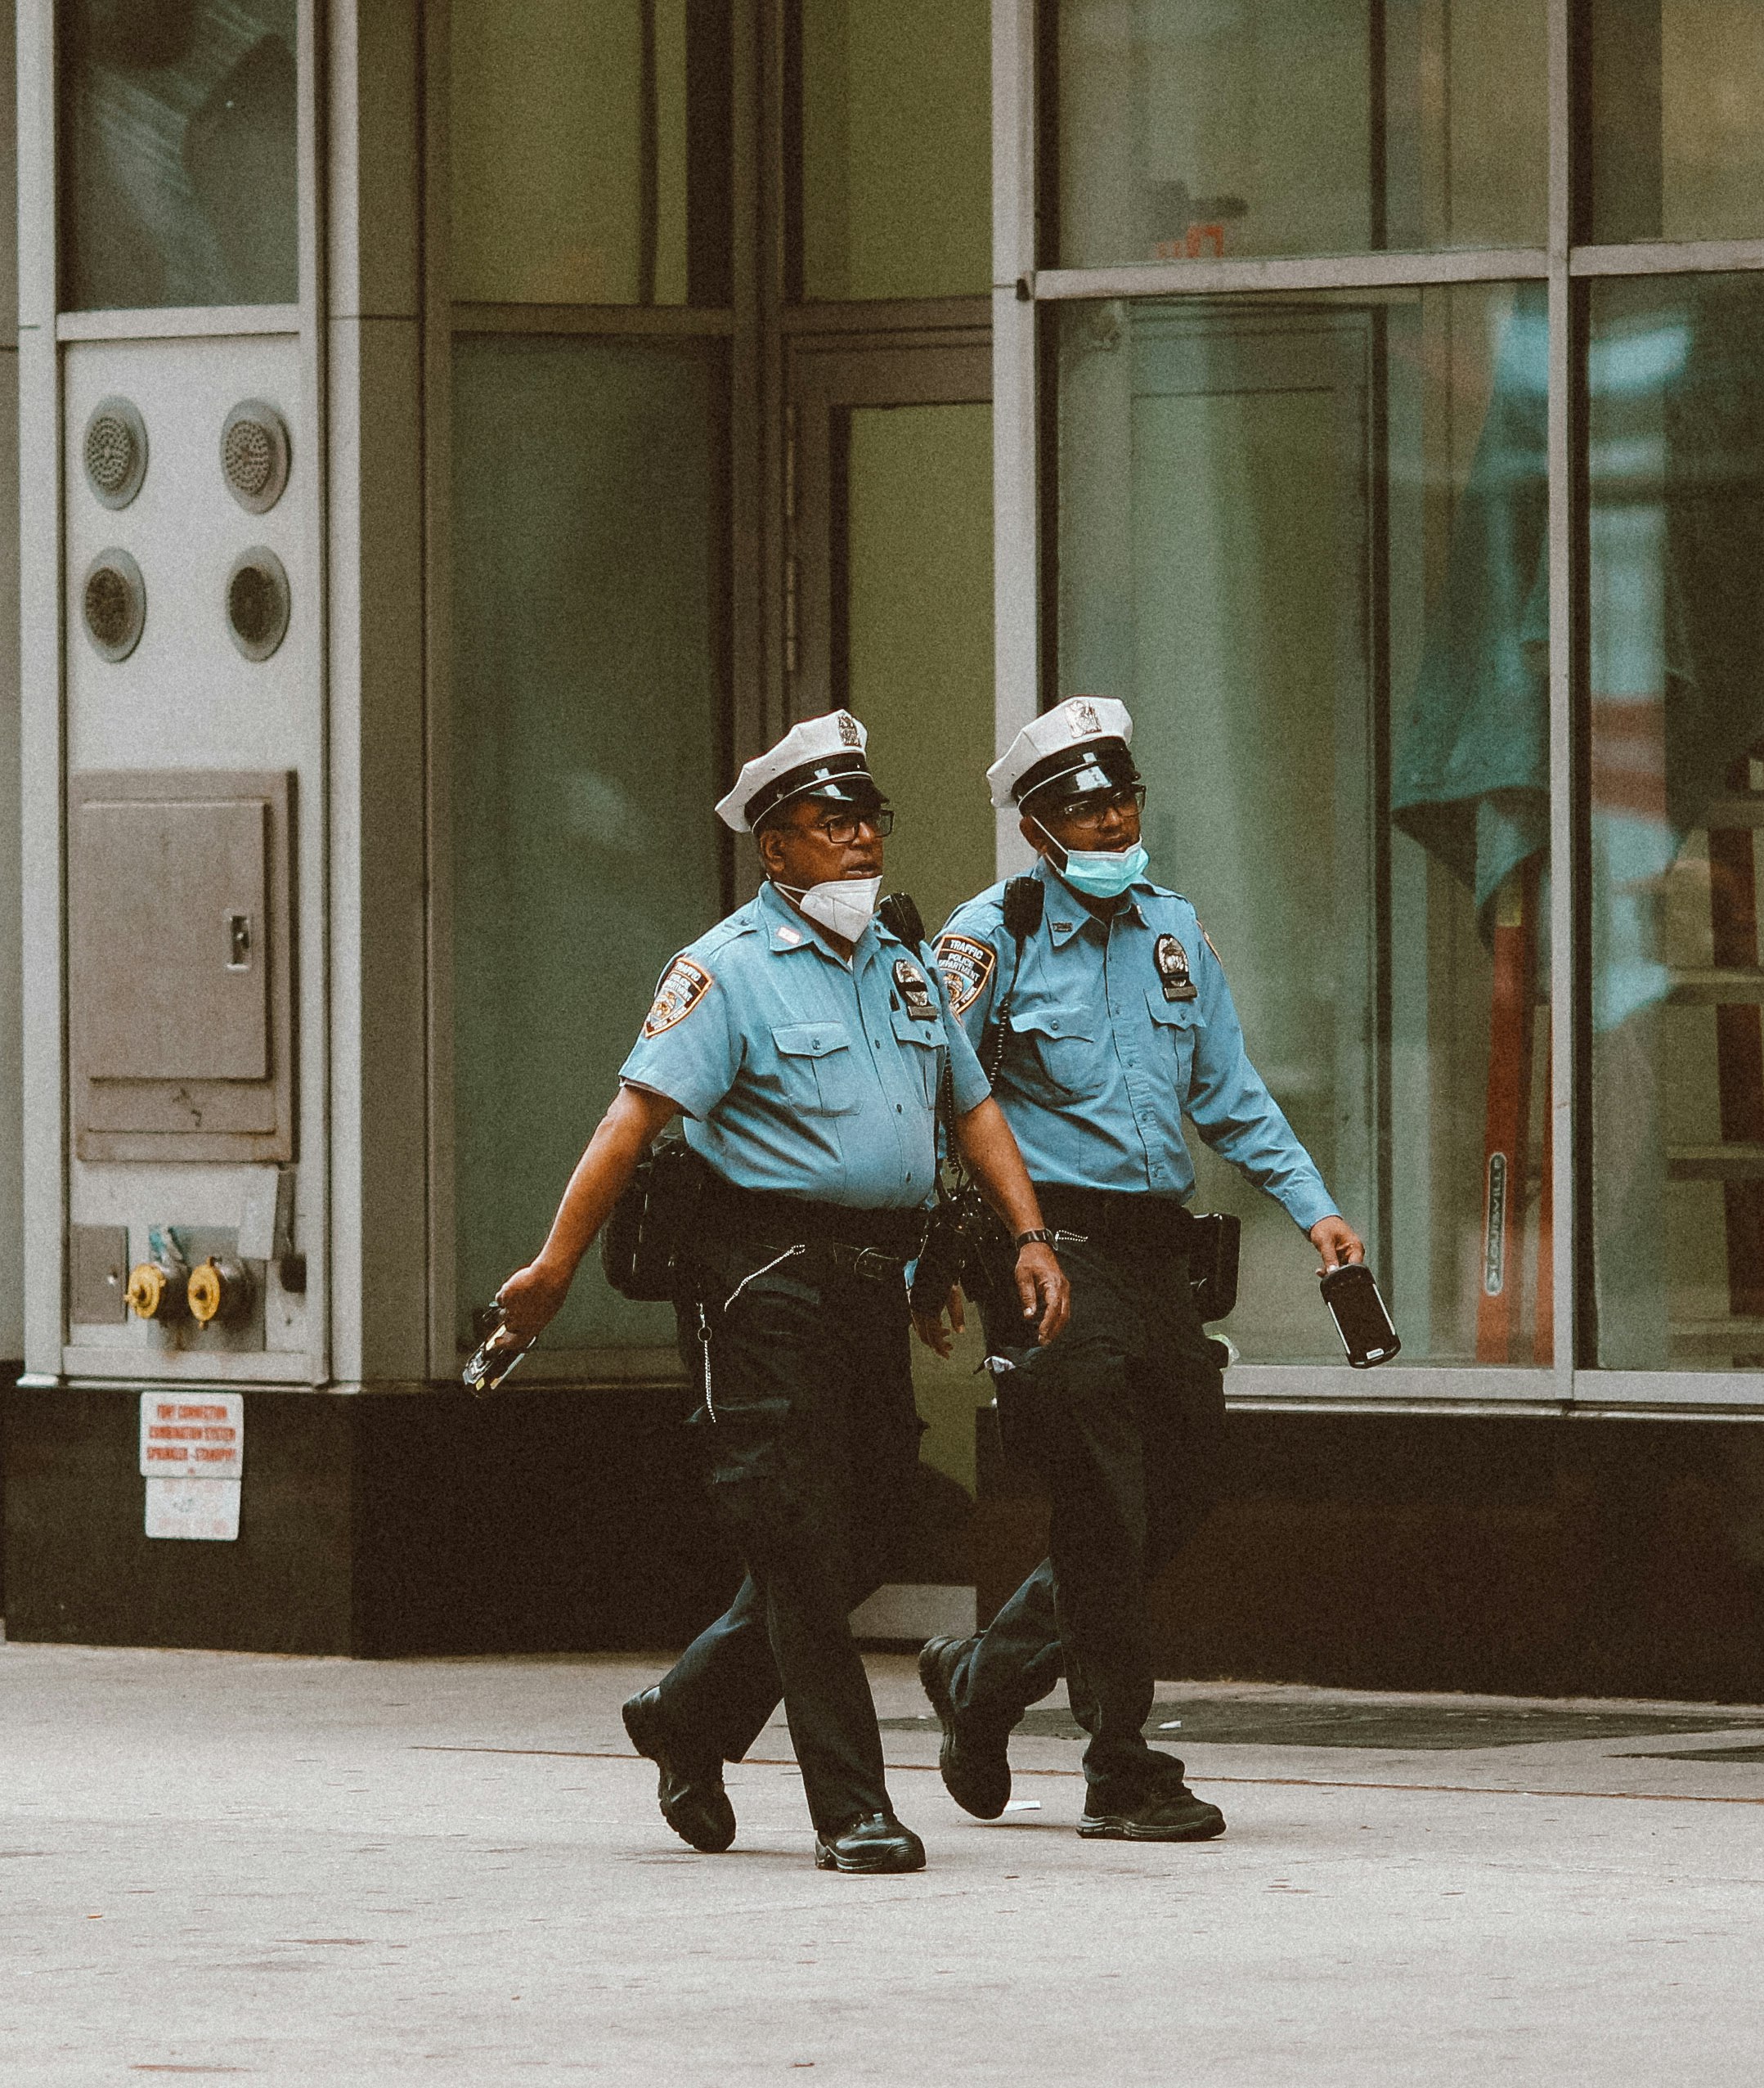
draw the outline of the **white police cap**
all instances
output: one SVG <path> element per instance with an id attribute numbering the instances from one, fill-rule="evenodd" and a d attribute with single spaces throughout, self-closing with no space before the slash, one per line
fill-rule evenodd
<path id="1" fill-rule="evenodd" d="M 866 765 L 866 728 L 843 709 L 797 723 L 774 748 L 744 764 L 733 788 L 715 807 L 725 824 L 737 833 L 751 832 L 771 810 L 790 799 L 808 794 L 875 803 L 881 795 Z"/>
<path id="2" fill-rule="evenodd" d="M 1066 782 L 1075 789 L 1136 780 L 1138 774 L 1126 751 L 1132 739 L 1133 721 L 1124 705 L 1114 698 L 1080 695 L 1066 700 L 1022 729 L 1003 757 L 986 772 L 993 806 L 1006 811 L 1053 783 Z"/>

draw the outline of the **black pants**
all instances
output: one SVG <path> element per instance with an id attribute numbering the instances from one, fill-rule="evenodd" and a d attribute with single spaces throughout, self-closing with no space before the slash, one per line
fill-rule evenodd
<path id="1" fill-rule="evenodd" d="M 1145 1596 L 1151 1579 L 1174 1554 L 1208 1505 L 1223 1421 L 1223 1379 L 1191 1300 L 1182 1229 L 1142 1198 L 1120 1198 L 1113 1224 L 1046 1189 L 1040 1192 L 1050 1220 L 1089 1233 L 1084 1245 L 1062 1246 L 1060 1257 L 1072 1287 L 1069 1327 L 1048 1349 L 1021 1350 L 1020 1322 L 988 1324 L 989 1342 L 1017 1365 L 996 1381 L 1008 1447 L 1039 1469 L 1051 1496 L 1050 1555 L 1013 1595 L 954 1670 L 951 1693 L 959 1719 L 1007 1730 L 1066 1673 L 1073 1713 L 1090 1736 L 1084 1761 L 1093 1811 L 1126 1809 L 1182 1769 L 1179 1762 L 1149 1747 L 1142 1733 L 1154 1699 Z"/>
<path id="2" fill-rule="evenodd" d="M 744 1560 L 747 1575 L 730 1609 L 694 1641 L 659 1685 L 662 1718 L 676 1744 L 740 1760 L 783 1701 L 815 1826 L 833 1833 L 860 1815 L 891 1809 L 870 1686 L 848 1625 L 849 1612 L 891 1576 L 913 1495 L 920 1430 L 912 1391 L 906 1302 L 898 1261 L 882 1281 L 837 1272 L 824 1247 L 813 1247 L 756 1275 L 779 1248 L 751 1245 L 706 1249 L 693 1274 L 705 1298 L 711 1385 L 693 1417 L 704 1444 L 710 1494 Z M 680 1309 L 680 1351 L 702 1394 L 704 1353 L 695 1305 Z"/>

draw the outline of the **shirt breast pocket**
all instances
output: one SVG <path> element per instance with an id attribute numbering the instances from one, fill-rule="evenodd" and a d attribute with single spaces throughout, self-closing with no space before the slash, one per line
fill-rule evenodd
<path id="1" fill-rule="evenodd" d="M 935 1106 L 943 1057 L 938 1048 L 945 1042 L 941 1023 L 913 1018 L 907 1011 L 902 1010 L 892 1013 L 892 1026 L 904 1068 L 918 1083 L 928 1106 Z"/>
<path id="2" fill-rule="evenodd" d="M 772 1032 L 785 1100 L 789 1106 L 807 1114 L 834 1115 L 850 1113 L 858 1107 L 857 1083 L 849 1035 L 842 1026 L 829 1022 L 779 1026 Z"/>
<path id="3" fill-rule="evenodd" d="M 1015 1070 L 1021 1075 L 1032 1067 L 1039 1071 L 1044 1084 L 1062 1098 L 1080 1098 L 1098 1092 L 1100 1082 L 1093 1015 L 1077 1004 L 1060 1004 L 1012 1012 L 1010 1020 Z"/>
<path id="4" fill-rule="evenodd" d="M 1167 1002 L 1160 988 L 1147 990 L 1147 1008 L 1156 1032 L 1167 1039 L 1174 1059 L 1178 1093 L 1186 1095 L 1192 1076 L 1197 1034 L 1205 1025 L 1194 1002 Z"/>

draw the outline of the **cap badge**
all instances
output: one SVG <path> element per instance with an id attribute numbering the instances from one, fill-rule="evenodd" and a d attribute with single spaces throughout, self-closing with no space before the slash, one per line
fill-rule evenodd
<path id="1" fill-rule="evenodd" d="M 847 712 L 842 710 L 838 713 L 837 725 L 841 742 L 846 748 L 857 748 L 860 743 L 860 731 L 857 721 Z"/>
<path id="2" fill-rule="evenodd" d="M 1160 935 L 1155 945 L 1154 956 L 1166 1002 L 1187 1002 L 1197 999 L 1197 990 L 1192 981 L 1187 953 L 1181 941 L 1172 934 Z"/>
<path id="3" fill-rule="evenodd" d="M 1074 732 L 1080 735 L 1101 735 L 1102 727 L 1096 709 L 1091 703 L 1083 699 L 1075 699 L 1070 707 Z"/>

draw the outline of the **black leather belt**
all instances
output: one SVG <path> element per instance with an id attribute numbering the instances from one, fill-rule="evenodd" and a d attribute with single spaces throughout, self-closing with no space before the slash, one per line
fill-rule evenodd
<path id="1" fill-rule="evenodd" d="M 833 1265 L 842 1273 L 877 1278 L 898 1274 L 903 1264 L 918 1253 L 927 1215 L 924 1210 L 856 1208 L 741 1188 L 714 1176 L 707 1182 L 698 1215 L 701 1223 L 746 1245 L 801 1243 L 828 1250 Z"/>
<path id="2" fill-rule="evenodd" d="M 1077 1186 L 1037 1183 L 1035 1194 L 1049 1225 L 1100 1241 L 1157 1244 L 1185 1253 L 1190 1248 L 1193 1215 L 1178 1200 L 1142 1192 L 1100 1190 Z"/>

